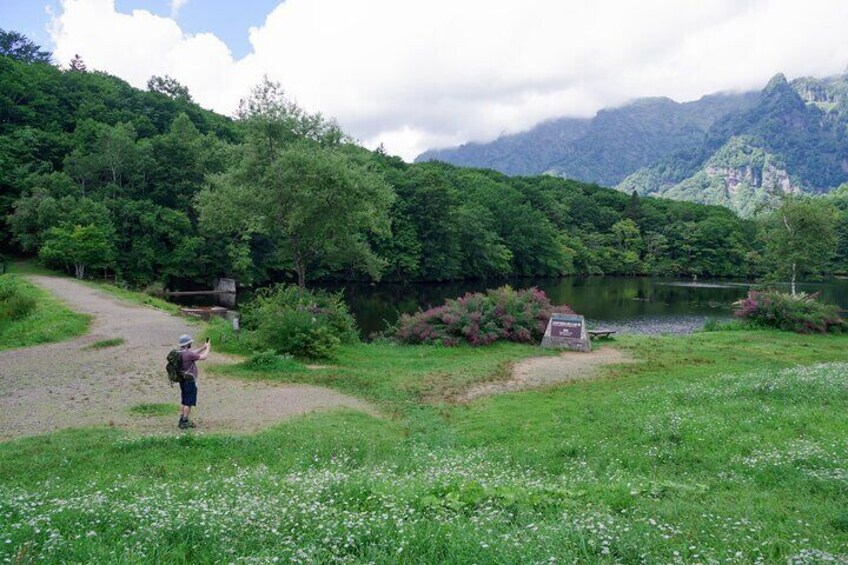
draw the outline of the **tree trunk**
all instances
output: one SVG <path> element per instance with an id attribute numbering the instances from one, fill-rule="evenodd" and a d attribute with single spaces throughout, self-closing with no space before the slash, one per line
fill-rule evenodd
<path id="1" fill-rule="evenodd" d="M 306 288 L 306 260 L 302 256 L 302 255 L 295 250 L 292 251 L 293 259 L 298 281 L 298 286 L 302 288 Z"/>
<path id="2" fill-rule="evenodd" d="M 84 277 L 85 269 L 85 265 L 83 264 L 78 263 L 76 264 L 75 265 L 75 275 L 77 279 L 83 279 Z"/>
<path id="3" fill-rule="evenodd" d="M 299 260 L 296 264 L 296 270 L 298 281 L 298 286 L 302 288 L 306 288 L 306 271 L 305 267 Z"/>
<path id="4" fill-rule="evenodd" d="M 302 288 L 306 288 L 306 275 L 307 261 L 306 254 L 300 244 L 300 240 L 297 235 L 293 235 L 290 243 L 292 256 L 298 280 L 298 286 Z"/>
<path id="5" fill-rule="evenodd" d="M 796 263 L 794 260 L 792 263 L 791 287 L 791 293 L 794 298 L 796 295 Z"/>
<path id="6" fill-rule="evenodd" d="M 791 294 L 794 298 L 796 295 L 796 263 L 793 259 L 791 266 Z M 793 233 L 787 217 L 783 212 L 782 217 L 784 225 L 786 228 L 789 235 L 790 242 L 792 241 Z"/>

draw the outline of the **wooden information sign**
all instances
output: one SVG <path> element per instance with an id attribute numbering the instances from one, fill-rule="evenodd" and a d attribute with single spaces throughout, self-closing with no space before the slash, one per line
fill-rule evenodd
<path id="1" fill-rule="evenodd" d="M 571 314 L 560 314 L 556 313 L 551 316 L 541 344 L 542 347 L 556 347 L 573 350 L 587 352 L 591 351 L 591 345 L 587 333 L 585 321 L 583 316 Z"/>

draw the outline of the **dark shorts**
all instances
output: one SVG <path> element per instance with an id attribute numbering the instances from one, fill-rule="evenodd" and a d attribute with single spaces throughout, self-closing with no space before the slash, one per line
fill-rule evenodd
<path id="1" fill-rule="evenodd" d="M 181 398 L 181 404 L 185 406 L 196 406 L 197 396 L 197 387 L 194 379 L 187 379 L 180 382 Z"/>

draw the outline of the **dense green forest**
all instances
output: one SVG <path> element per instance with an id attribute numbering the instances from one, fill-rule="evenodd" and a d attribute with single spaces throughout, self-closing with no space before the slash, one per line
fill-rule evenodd
<path id="1" fill-rule="evenodd" d="M 5 50 L 0 58 L 0 241 L 5 252 L 37 254 L 45 261 L 81 276 L 108 274 L 137 287 L 157 282 L 172 287 L 206 283 L 218 275 L 236 276 L 243 284 L 259 285 L 272 281 L 361 280 L 430 281 L 511 276 L 550 276 L 576 274 L 642 274 L 733 277 L 755 276 L 765 268 L 757 224 L 724 208 L 630 195 L 594 185 L 547 176 L 511 177 L 489 170 L 461 168 L 441 163 L 408 164 L 380 150 L 370 152 L 351 141 L 332 120 L 307 112 L 288 100 L 279 86 L 266 81 L 246 96 L 233 120 L 198 107 L 183 86 L 168 77 L 153 77 L 143 92 L 110 75 L 86 70 L 83 60 L 75 59 L 67 70 Z"/>

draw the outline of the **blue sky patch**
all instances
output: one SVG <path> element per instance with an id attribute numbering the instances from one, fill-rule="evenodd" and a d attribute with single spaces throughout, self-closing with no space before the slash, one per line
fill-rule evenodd
<path id="1" fill-rule="evenodd" d="M 282 2 L 278 0 L 252 0 L 237 2 L 229 0 L 187 0 L 177 14 L 177 21 L 183 31 L 189 34 L 212 33 L 226 43 L 237 60 L 251 52 L 248 34 L 249 27 L 261 26 L 270 12 Z M 53 47 L 46 29 L 49 23 L 48 6 L 57 16 L 61 11 L 59 0 L 19 0 L 0 2 L 0 28 L 21 32 L 49 50 Z M 117 12 L 128 13 L 136 9 L 142 9 L 163 17 L 171 17 L 171 0 L 115 0 Z"/>

